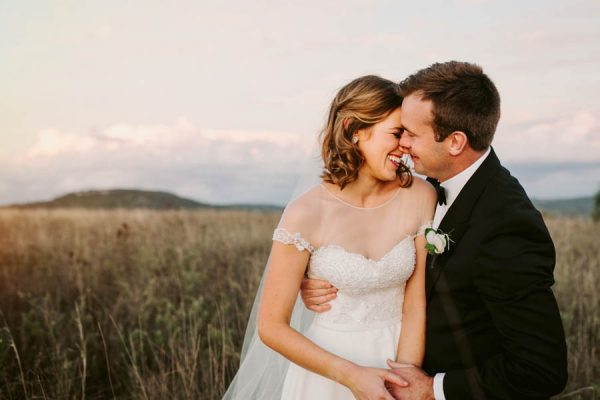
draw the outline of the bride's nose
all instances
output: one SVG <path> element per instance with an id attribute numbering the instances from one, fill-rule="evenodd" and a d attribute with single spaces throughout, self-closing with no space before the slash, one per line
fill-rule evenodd
<path id="1" fill-rule="evenodd" d="M 403 153 L 404 154 L 408 154 L 409 152 L 409 148 L 404 145 L 403 146 L 402 139 L 399 139 L 398 147 L 399 151 Z"/>

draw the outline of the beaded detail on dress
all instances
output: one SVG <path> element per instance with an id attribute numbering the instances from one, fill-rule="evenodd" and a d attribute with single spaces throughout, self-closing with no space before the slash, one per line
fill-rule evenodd
<path id="1" fill-rule="evenodd" d="M 336 299 L 331 301 L 332 308 L 328 311 L 317 315 L 315 322 L 335 329 L 348 330 L 373 329 L 376 325 L 390 323 L 400 320 L 402 316 L 402 307 L 406 282 L 412 274 L 415 264 L 415 249 L 413 237 L 409 236 L 397 244 L 379 260 L 372 260 L 360 254 L 349 252 L 339 246 L 331 245 L 318 248 L 313 254 L 310 260 L 308 271 L 310 277 L 326 280 L 339 289 Z"/>
<path id="2" fill-rule="evenodd" d="M 292 234 L 286 230 L 282 228 L 278 228 L 274 231 L 272 240 L 277 241 L 284 244 L 292 244 L 300 251 L 308 250 L 310 254 L 314 252 L 314 248 L 308 241 L 301 237 L 301 233 L 296 233 Z"/>
<path id="3" fill-rule="evenodd" d="M 328 311 L 317 315 L 315 322 L 335 329 L 346 330 L 372 329 L 375 325 L 395 322 L 401 319 L 405 285 L 413 272 L 416 260 L 416 252 L 413 235 L 408 236 L 399 242 L 380 259 L 374 260 L 357 253 L 348 252 L 343 247 L 335 245 L 326 245 L 315 249 L 297 233 L 293 235 L 279 227 L 274 234 L 274 240 L 284 243 L 295 245 L 298 250 L 310 249 L 311 255 L 308 268 L 308 277 L 326 280 L 338 289 L 337 298 L 331 301 L 332 308 Z"/>

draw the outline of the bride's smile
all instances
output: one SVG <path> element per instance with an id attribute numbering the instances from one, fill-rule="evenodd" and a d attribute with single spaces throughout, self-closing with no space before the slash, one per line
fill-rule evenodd
<path id="1" fill-rule="evenodd" d="M 399 147 L 399 141 L 401 133 L 401 109 L 399 107 L 389 113 L 386 118 L 367 129 L 360 130 L 357 135 L 358 137 L 358 148 L 361 152 L 365 160 L 360 172 L 365 173 L 374 178 L 381 181 L 392 181 L 397 179 L 396 172 L 400 166 L 402 153 Z"/>

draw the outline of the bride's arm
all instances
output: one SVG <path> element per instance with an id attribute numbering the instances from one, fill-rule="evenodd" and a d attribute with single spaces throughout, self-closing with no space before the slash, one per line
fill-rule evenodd
<path id="1" fill-rule="evenodd" d="M 425 348 L 426 297 L 425 290 L 425 265 L 427 253 L 425 249 L 425 239 L 423 235 L 415 237 L 416 255 L 416 262 L 415 269 L 408 281 L 406 286 L 403 307 L 403 313 L 401 331 L 397 352 L 396 362 L 415 365 L 420 367 L 423 361 Z"/>
<path id="2" fill-rule="evenodd" d="M 259 312 L 258 331 L 260 338 L 265 344 L 300 366 L 304 368 L 340 383 L 348 387 L 358 399 L 386 399 L 393 400 L 385 388 L 384 381 L 392 382 L 406 387 L 406 382 L 397 375 L 388 370 L 362 367 L 322 349 L 290 326 L 291 315 L 299 290 L 309 258 L 309 253 L 305 251 L 299 251 L 293 246 L 274 242 L 267 268 L 267 275 Z"/>

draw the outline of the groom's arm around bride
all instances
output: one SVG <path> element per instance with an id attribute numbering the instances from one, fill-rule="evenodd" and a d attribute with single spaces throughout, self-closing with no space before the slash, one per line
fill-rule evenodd
<path id="1" fill-rule="evenodd" d="M 485 187 L 465 223 L 467 227 L 453 251 L 443 265 L 430 267 L 428 272 L 439 273 L 434 291 L 429 298 L 425 370 L 433 376 L 443 372 L 443 394 L 447 400 L 460 399 L 545 399 L 562 391 L 567 380 L 565 339 L 558 309 L 552 290 L 555 251 L 549 234 L 540 215 L 533 207 L 518 183 L 504 168 L 500 167 L 492 153 L 491 158 L 480 168 L 483 173 L 496 169 L 492 178 L 483 183 L 485 177 L 479 173 L 474 176 L 475 184 L 479 179 Z M 433 394 L 425 389 L 433 389 L 425 374 L 416 369 L 398 369 L 399 374 L 411 382 L 412 390 Z M 411 398 L 402 389 L 394 391 L 398 398 Z M 467 276 L 461 276 L 465 265 L 470 265 Z"/>

